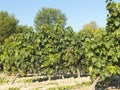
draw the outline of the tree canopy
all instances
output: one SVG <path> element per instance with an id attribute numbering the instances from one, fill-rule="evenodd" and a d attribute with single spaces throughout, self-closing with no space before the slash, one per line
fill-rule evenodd
<path id="1" fill-rule="evenodd" d="M 19 21 L 12 15 L 9 15 L 8 12 L 4 11 L 1 11 L 0 14 L 0 42 L 3 42 L 5 38 L 7 38 L 11 35 L 15 33 L 16 33 L 16 28 L 18 24 Z"/>
<path id="2" fill-rule="evenodd" d="M 34 21 L 35 23 L 36 30 L 39 30 L 40 27 L 44 25 L 45 27 L 45 25 L 50 27 L 48 28 L 52 27 L 51 28 L 57 24 L 59 23 L 63 26 L 61 27 L 65 27 L 66 23 L 66 19 L 67 21 L 65 14 L 62 13 L 59 9 L 51 8 L 43 8 L 37 12 L 36 16 Z"/>

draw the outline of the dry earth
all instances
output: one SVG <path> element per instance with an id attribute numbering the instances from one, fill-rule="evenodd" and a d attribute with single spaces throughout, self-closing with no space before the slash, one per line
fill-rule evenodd
<path id="1" fill-rule="evenodd" d="M 26 83 L 24 81 L 25 79 L 28 80 L 26 79 L 31 79 L 34 77 L 27 77 L 25 78 L 25 77 L 23 78 L 17 78 L 16 82 L 12 85 L 9 83 L 0 85 L 0 90 L 8 90 L 9 88 L 16 87 L 21 89 L 19 90 L 46 90 L 53 87 L 69 86 L 71 86 L 78 85 L 82 82 L 90 81 L 89 77 L 83 77 L 79 79 L 77 78 L 69 78 L 62 80 L 64 79 L 60 79 L 48 81 L 37 82 L 39 81 L 34 82 L 30 82 Z M 83 90 L 90 90 L 88 88 L 90 87 L 84 87 Z M 34 78 L 39 78 L 40 77 L 36 77 Z M 78 90 L 82 90 L 80 89 L 75 89 Z"/>
<path id="2" fill-rule="evenodd" d="M 71 90 L 90 90 L 90 86 L 81 86 L 80 84 L 83 82 L 88 82 L 90 81 L 90 77 L 72 78 L 74 77 L 62 79 L 58 79 L 49 81 L 38 81 L 42 79 L 40 78 L 45 78 L 40 76 L 31 77 L 27 77 L 17 78 L 14 84 L 11 84 L 11 82 L 13 78 L 14 77 L 7 77 L 3 76 L 8 80 L 9 80 L 9 82 L 5 84 L 0 84 L 0 90 L 9 90 L 9 88 L 14 88 L 16 87 L 20 89 L 21 90 L 49 90 L 47 89 L 56 87 L 69 86 L 79 86 L 76 88 Z M 120 90 L 120 89 L 113 89 L 109 88 L 106 90 Z M 34 80 L 34 82 L 33 82 L 29 80 Z M 10 89 L 13 90 L 17 90 L 15 89 Z M 97 89 L 100 90 L 104 90 L 102 89 Z M 25 82 L 26 81 L 28 82 Z"/>

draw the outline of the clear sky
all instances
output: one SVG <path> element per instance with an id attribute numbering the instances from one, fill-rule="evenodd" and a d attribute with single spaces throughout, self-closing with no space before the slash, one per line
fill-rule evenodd
<path id="1" fill-rule="evenodd" d="M 14 14 L 17 19 L 19 19 L 20 23 L 20 24 L 25 25 L 34 26 L 34 19 L 37 12 L 43 7 L 48 7 L 60 9 L 66 16 L 68 20 L 67 21 L 67 25 L 69 25 L 73 27 L 74 31 L 79 31 L 83 26 L 84 25 L 92 21 L 96 21 L 97 25 L 101 27 L 105 27 L 106 19 L 107 12 L 105 8 L 106 8 L 106 5 L 105 0 L 0 0 L 0 11 L 6 11 L 10 13 L 10 14 Z M 118 0 L 113 0 L 116 1 L 120 1 Z"/>

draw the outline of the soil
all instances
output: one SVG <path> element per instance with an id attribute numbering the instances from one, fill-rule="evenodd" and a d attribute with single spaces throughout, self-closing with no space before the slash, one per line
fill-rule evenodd
<path id="1" fill-rule="evenodd" d="M 88 77 L 90 76 L 77 78 L 71 77 L 63 79 L 53 79 L 50 81 L 47 80 L 46 76 L 33 76 L 35 77 L 31 76 L 33 77 L 23 77 L 17 78 L 14 84 L 11 84 L 12 81 L 14 77 L 5 77 L 9 82 L 2 84 L 0 84 L 0 90 L 10 90 L 8 89 L 11 88 L 19 88 L 21 90 L 49 90 L 47 89 L 57 87 L 68 86 L 72 86 L 74 87 L 75 85 L 75 88 L 71 90 L 90 90 L 90 86 L 81 86 L 81 83 L 84 82 L 90 82 L 90 77 Z M 113 88 L 110 87 L 106 89 L 104 90 L 120 90 L 120 89 Z M 98 88 L 95 90 L 103 90 L 105 89 Z M 15 89 L 10 89 L 11 90 L 17 90 Z"/>
<path id="2" fill-rule="evenodd" d="M 54 87 L 69 86 L 79 85 L 83 82 L 91 81 L 90 80 L 90 78 L 89 77 L 75 78 L 71 77 L 73 78 L 59 79 L 48 81 L 39 81 L 40 76 L 39 78 L 38 76 L 36 77 L 29 77 L 17 78 L 17 79 L 14 84 L 12 84 L 9 82 L 6 84 L 1 84 L 0 86 L 0 90 L 8 90 L 10 88 L 15 88 L 16 87 L 21 89 L 19 90 L 48 90 L 50 88 Z M 32 79 L 37 81 L 33 82 L 25 82 L 25 80 L 31 80 Z M 82 89 L 85 90 L 90 90 L 88 89 Z M 75 89 L 78 90 L 80 89 Z M 11 80 L 10 78 L 9 80 Z"/>

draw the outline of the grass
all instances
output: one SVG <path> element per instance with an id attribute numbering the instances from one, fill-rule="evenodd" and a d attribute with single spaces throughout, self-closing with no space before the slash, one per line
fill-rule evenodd
<path id="1" fill-rule="evenodd" d="M 84 86 L 89 86 L 93 83 L 89 81 L 90 82 L 83 82 L 79 85 Z"/>
<path id="2" fill-rule="evenodd" d="M 45 84 L 47 85 L 58 85 L 58 83 L 54 82 L 50 82 L 50 83 Z"/>
<path id="3" fill-rule="evenodd" d="M 20 88 L 16 87 L 12 87 L 8 88 L 8 90 L 20 90 Z"/>
<path id="4" fill-rule="evenodd" d="M 32 78 L 30 79 L 26 79 L 17 81 L 18 83 L 21 82 L 25 83 L 29 83 L 33 82 L 34 79 Z"/>
<path id="5" fill-rule="evenodd" d="M 8 82 L 8 80 L 6 80 L 6 79 L 1 77 L 0 80 L 0 84 L 4 84 Z"/>
<path id="6" fill-rule="evenodd" d="M 64 86 L 60 87 L 50 88 L 47 90 L 71 90 L 72 88 L 72 86 Z"/>

